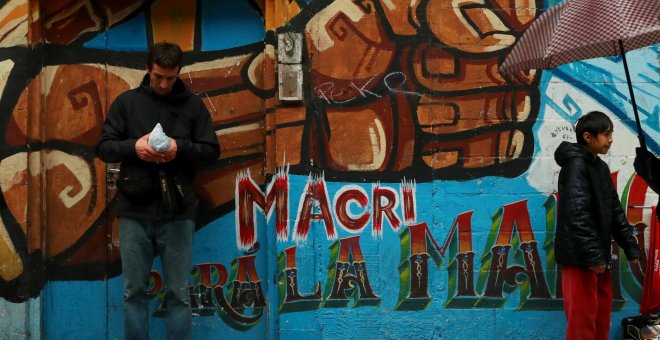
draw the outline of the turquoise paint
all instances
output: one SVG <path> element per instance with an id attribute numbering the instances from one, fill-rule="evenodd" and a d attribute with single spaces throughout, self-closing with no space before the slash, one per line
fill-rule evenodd
<path id="1" fill-rule="evenodd" d="M 147 26 L 146 18 L 144 13 L 140 13 L 132 18 L 99 34 L 94 38 L 84 44 L 85 48 L 106 49 L 120 51 L 147 51 L 147 34 L 146 30 Z"/>
<path id="2" fill-rule="evenodd" d="M 265 35 L 264 21 L 261 15 L 249 4 L 245 1 L 221 0 L 201 0 L 201 14 L 202 50 L 207 51 L 228 49 L 262 41 Z"/>

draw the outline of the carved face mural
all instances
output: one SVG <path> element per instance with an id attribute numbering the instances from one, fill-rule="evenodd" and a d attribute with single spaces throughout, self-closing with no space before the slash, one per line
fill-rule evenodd
<path id="1" fill-rule="evenodd" d="M 200 171 L 195 185 L 201 200 L 194 243 L 190 288 L 195 337 L 356 337 L 356 328 L 364 338 L 435 337 L 483 338 L 498 334 L 515 338 L 562 337 L 563 328 L 561 280 L 554 258 L 557 165 L 551 156 L 559 142 L 574 139 L 573 122 L 585 111 L 602 110 L 614 120 L 615 141 L 606 159 L 639 244 L 648 244 L 655 196 L 632 170 L 631 121 L 618 58 L 580 62 L 541 73 L 533 70 L 504 77 L 497 68 L 522 33 L 553 0 L 347 0 L 45 1 L 9 0 L 0 9 L 0 240 L 0 298 L 20 305 L 44 297 L 67 303 L 44 303 L 50 337 L 107 333 L 109 338 L 121 336 L 121 273 L 114 182 L 116 164 L 103 164 L 93 152 L 108 107 L 120 93 L 137 85 L 144 75 L 146 50 L 154 41 L 169 40 L 183 46 L 185 64 L 179 76 L 208 107 L 221 148 L 220 160 Z M 657 65 L 647 62 L 658 58 L 658 45 L 628 56 L 636 63 L 638 99 L 651 150 L 659 153 Z M 647 259 L 633 269 L 613 242 L 614 319 L 637 309 Z M 149 288 L 153 326 L 162 326 L 164 276 L 156 260 Z M 66 330 L 67 306 L 77 315 L 98 316 L 86 329 Z M 280 97 L 292 84 L 300 88 L 298 101 Z M 106 303 L 76 304 L 75 299 L 95 301 L 102 289 Z M 547 331 L 547 319 L 559 326 Z"/>

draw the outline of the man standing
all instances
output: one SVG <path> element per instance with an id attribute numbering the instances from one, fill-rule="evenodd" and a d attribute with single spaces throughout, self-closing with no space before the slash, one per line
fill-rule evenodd
<path id="1" fill-rule="evenodd" d="M 109 109 L 96 150 L 97 156 L 107 163 L 122 162 L 118 185 L 119 234 L 124 286 L 125 339 L 149 339 L 149 314 L 147 290 L 154 255 L 160 255 L 165 277 L 168 339 L 189 339 L 191 335 L 191 314 L 188 281 L 192 266 L 191 249 L 197 203 L 193 186 L 196 164 L 213 162 L 219 155 L 219 147 L 209 113 L 201 100 L 187 89 L 178 77 L 182 64 L 182 51 L 178 45 L 162 42 L 152 46 L 148 53 L 147 72 L 140 86 L 118 96 Z M 157 123 L 161 125 L 163 134 L 150 136 Z"/>

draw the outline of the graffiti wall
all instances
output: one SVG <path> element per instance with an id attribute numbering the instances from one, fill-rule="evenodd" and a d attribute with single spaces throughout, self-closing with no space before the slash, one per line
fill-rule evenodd
<path id="1" fill-rule="evenodd" d="M 575 141 L 573 123 L 591 109 L 606 112 L 614 122 L 614 145 L 605 157 L 638 243 L 647 247 L 657 197 L 636 174 L 632 165 L 637 139 L 621 58 L 613 57 L 576 62 L 550 70 L 500 74 L 497 67 L 533 20 L 559 0 L 412 0 L 261 0 L 131 1 L 77 0 L 54 2 L 7 0 L 0 9 L 0 188 L 0 332 L 25 337 L 123 339 L 121 252 L 117 231 L 115 165 L 95 159 L 94 149 L 107 109 L 117 95 L 137 85 L 144 74 L 146 51 L 153 42 L 166 40 L 178 43 L 186 54 L 180 77 L 208 107 L 221 148 L 221 158 L 200 172 L 195 186 L 202 201 L 194 239 L 190 286 L 195 338 L 418 338 L 422 339 L 561 338 L 565 327 L 560 277 L 554 258 L 558 171 L 552 154 L 561 141 Z M 628 53 L 637 103 L 650 150 L 660 154 L 660 44 Z M 621 332 L 620 319 L 638 312 L 646 258 L 633 268 L 614 242 L 612 246 L 614 303 L 612 337 Z M 164 284 L 161 265 L 156 257 L 150 282 L 152 338 L 164 338 Z"/>

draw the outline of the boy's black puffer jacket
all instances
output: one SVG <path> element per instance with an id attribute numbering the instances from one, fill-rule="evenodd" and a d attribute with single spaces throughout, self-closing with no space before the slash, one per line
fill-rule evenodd
<path id="1" fill-rule="evenodd" d="M 633 236 L 631 227 L 627 220 L 611 178 L 609 169 L 605 162 L 591 153 L 586 146 L 575 143 L 562 142 L 555 152 L 555 159 L 561 168 L 558 185 L 559 193 L 557 230 L 555 236 L 555 256 L 557 264 L 586 268 L 611 263 L 611 238 L 615 240 L 624 251 L 629 260 L 640 258 L 640 250 Z"/>
<path id="2" fill-rule="evenodd" d="M 209 113 L 200 98 L 188 90 L 180 79 L 177 79 L 170 94 L 166 96 L 158 96 L 151 90 L 148 73 L 139 87 L 123 93 L 112 103 L 103 126 L 100 139 L 96 147 L 96 154 L 103 161 L 109 163 L 121 162 L 122 173 L 133 168 L 146 169 L 153 176 L 157 177 L 160 168 L 168 175 L 179 179 L 184 195 L 183 210 L 175 213 L 168 213 L 164 206 L 162 196 L 159 189 L 140 199 L 131 199 L 119 189 L 118 204 L 119 216 L 144 219 L 172 219 L 195 218 L 197 205 L 193 184 L 197 164 L 214 162 L 219 156 L 219 146 Z M 135 151 L 136 141 L 147 133 L 151 132 L 157 123 L 160 123 L 165 134 L 176 140 L 177 150 L 175 159 L 167 163 L 157 164 L 140 160 Z"/>

